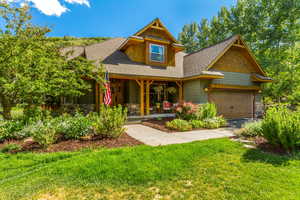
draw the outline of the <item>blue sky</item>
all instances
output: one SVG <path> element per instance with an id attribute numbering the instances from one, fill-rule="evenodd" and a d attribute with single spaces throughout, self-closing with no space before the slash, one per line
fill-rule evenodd
<path id="1" fill-rule="evenodd" d="M 46 14 L 36 8 L 31 9 L 34 23 L 41 25 L 46 25 L 51 27 L 52 31 L 48 36 L 64 36 L 87 37 L 105 36 L 110 37 L 114 37 L 119 36 L 126 37 L 134 33 L 158 16 L 176 38 L 181 30 L 184 24 L 190 23 L 194 21 L 199 22 L 201 18 L 210 18 L 216 15 L 221 6 L 232 6 L 237 0 L 51 0 L 58 2 L 66 9 L 57 16 Z M 33 2 L 43 3 L 50 0 L 30 0 L 35 7 L 39 6 Z M 48 4 L 43 6 L 49 7 Z"/>

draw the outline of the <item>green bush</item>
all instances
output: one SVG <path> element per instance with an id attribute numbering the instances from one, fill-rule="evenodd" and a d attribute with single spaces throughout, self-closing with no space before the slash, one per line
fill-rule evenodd
<path id="1" fill-rule="evenodd" d="M 217 119 L 213 118 L 207 118 L 209 119 L 204 119 L 203 121 L 204 123 L 204 127 L 209 129 L 213 129 L 221 127 L 220 126 L 219 121 Z"/>
<path id="2" fill-rule="evenodd" d="M 0 142 L 9 139 L 21 139 L 27 137 L 27 135 L 22 134 L 20 131 L 26 126 L 22 120 L 11 120 L 9 121 L 5 121 L 1 122 L 0 131 Z"/>
<path id="3" fill-rule="evenodd" d="M 191 120 L 189 123 L 191 124 L 192 128 L 203 128 L 204 126 L 204 122 L 200 120 Z"/>
<path id="4" fill-rule="evenodd" d="M 101 107 L 99 115 L 94 114 L 89 117 L 93 120 L 93 125 L 94 133 L 103 137 L 110 138 L 116 138 L 120 136 L 125 130 L 124 125 L 127 119 L 127 108 L 123 109 L 121 105 L 120 105 L 116 107 L 109 107 L 103 106 Z"/>
<path id="5" fill-rule="evenodd" d="M 10 152 L 14 152 L 22 150 L 22 146 L 17 144 L 9 144 L 5 145 L 2 149 L 1 147 L 0 152 L 5 153 Z"/>
<path id="6" fill-rule="evenodd" d="M 262 134 L 268 141 L 270 143 L 274 145 L 279 145 L 283 147 L 288 151 L 294 151 L 300 147 L 300 112 L 296 111 L 292 112 L 285 106 L 279 106 L 273 107 L 268 109 L 264 118 L 262 122 Z"/>
<path id="7" fill-rule="evenodd" d="M 89 135 L 87 134 L 92 134 L 92 127 L 93 123 L 92 120 L 85 116 L 79 113 L 76 113 L 75 116 L 65 115 L 63 115 L 59 117 L 53 119 L 51 123 L 53 128 L 57 133 L 62 135 L 65 139 L 78 139 L 81 137 Z"/>
<path id="8" fill-rule="evenodd" d="M 37 123 L 32 125 L 28 127 L 28 131 L 33 138 L 33 140 L 39 144 L 44 147 L 47 147 L 52 144 L 56 142 L 57 138 L 56 130 L 52 127 L 52 123 L 39 121 Z"/>
<path id="9" fill-rule="evenodd" d="M 215 104 L 211 103 L 205 103 L 207 104 L 202 104 L 204 105 L 199 106 L 197 113 L 197 118 L 201 120 L 207 119 L 214 118 L 217 116 L 217 109 Z"/>
<path id="10" fill-rule="evenodd" d="M 167 127 L 173 130 L 183 131 L 187 131 L 192 130 L 192 126 L 188 121 L 180 119 L 175 119 L 171 121 L 166 123 L 166 127 Z"/>
<path id="11" fill-rule="evenodd" d="M 213 118 L 218 121 L 219 125 L 219 127 L 223 127 L 228 125 L 228 123 L 226 119 L 222 116 L 218 116 Z"/>
<path id="12" fill-rule="evenodd" d="M 208 118 L 203 120 L 204 124 L 204 127 L 210 129 L 212 129 L 219 128 L 219 127 L 227 125 L 227 121 L 221 116 L 217 116 L 219 117 Z"/>
<path id="13" fill-rule="evenodd" d="M 20 118 L 24 123 L 25 124 L 29 124 L 34 123 L 38 121 L 43 121 L 49 118 L 51 118 L 51 112 L 48 110 L 43 109 L 39 106 L 34 106 L 24 109 L 22 118 Z"/>
<path id="14" fill-rule="evenodd" d="M 241 135 L 245 137 L 252 137 L 261 136 L 262 134 L 262 121 L 256 121 L 252 122 L 249 122 L 244 124 L 240 132 Z"/>

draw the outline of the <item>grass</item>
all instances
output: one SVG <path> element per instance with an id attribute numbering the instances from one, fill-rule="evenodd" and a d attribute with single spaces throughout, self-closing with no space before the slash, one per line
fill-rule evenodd
<path id="1" fill-rule="evenodd" d="M 264 153 L 258 150 L 245 149 L 239 144 L 226 139 L 215 139 L 206 141 L 158 147 L 141 146 L 130 148 L 87 150 L 70 153 L 56 153 L 42 154 L 22 153 L 14 155 L 0 154 L 0 199 L 6 200 L 15 199 L 34 199 L 61 200 L 86 199 L 90 200 L 97 199 L 230 199 L 300 199 L 300 164 L 299 155 L 289 156 L 281 156 Z"/>

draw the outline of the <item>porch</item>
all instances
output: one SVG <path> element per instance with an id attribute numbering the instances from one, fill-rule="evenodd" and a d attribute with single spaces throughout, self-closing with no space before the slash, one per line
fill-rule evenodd
<path id="1" fill-rule="evenodd" d="M 112 106 L 123 105 L 121 106 L 127 107 L 129 119 L 151 118 L 158 117 L 168 117 L 173 116 L 173 109 L 177 106 L 179 102 L 183 101 L 183 85 L 182 81 L 172 80 L 160 80 L 142 79 L 118 78 L 112 76 L 110 79 L 110 83 L 112 99 Z M 103 91 L 100 90 L 98 85 L 96 84 L 95 88 L 96 92 L 96 108 L 99 108 L 103 101 L 104 96 Z"/>

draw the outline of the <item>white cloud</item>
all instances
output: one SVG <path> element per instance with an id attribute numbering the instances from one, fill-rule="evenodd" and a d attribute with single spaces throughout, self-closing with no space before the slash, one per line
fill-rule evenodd
<path id="1" fill-rule="evenodd" d="M 34 7 L 35 7 L 43 13 L 47 15 L 50 15 L 61 16 L 61 14 L 69 10 L 61 4 L 58 0 L 28 0 L 33 3 Z"/>
<path id="2" fill-rule="evenodd" d="M 10 2 L 17 2 L 22 4 L 20 5 L 24 4 L 24 2 L 32 3 L 32 5 L 43 13 L 43 14 L 51 16 L 53 15 L 56 16 L 60 16 L 64 13 L 70 10 L 62 4 L 59 0 L 7 0 Z M 89 7 L 90 7 L 90 5 L 89 0 L 63 0 L 68 3 L 75 4 L 85 5 Z"/>
<path id="3" fill-rule="evenodd" d="M 71 3 L 76 3 L 81 5 L 85 5 L 89 7 L 90 7 L 90 4 L 88 0 L 65 0 L 66 2 Z"/>

